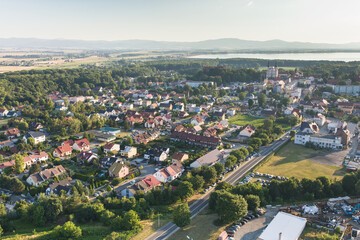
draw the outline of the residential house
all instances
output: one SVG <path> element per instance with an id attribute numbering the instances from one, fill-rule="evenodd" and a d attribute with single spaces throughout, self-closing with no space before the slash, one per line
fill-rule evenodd
<path id="1" fill-rule="evenodd" d="M 72 150 L 73 150 L 71 146 L 68 144 L 64 144 L 66 145 L 61 145 L 56 148 L 55 149 L 52 154 L 53 154 L 54 157 L 61 158 L 67 157 L 71 155 L 72 154 Z"/>
<path id="2" fill-rule="evenodd" d="M 128 158 L 132 158 L 137 155 L 137 149 L 136 147 L 126 146 L 124 150 L 120 151 L 122 152 L 120 153 L 122 157 Z"/>
<path id="3" fill-rule="evenodd" d="M 37 122 L 31 122 L 29 125 L 29 129 L 33 131 L 36 131 L 44 128 L 44 127 L 41 123 Z"/>
<path id="4" fill-rule="evenodd" d="M 240 131 L 238 136 L 241 138 L 243 138 L 247 139 L 253 135 L 254 133 L 255 135 L 255 127 L 252 125 L 248 125 Z"/>
<path id="5" fill-rule="evenodd" d="M 61 175 L 66 173 L 66 172 L 65 168 L 61 165 L 59 165 L 52 168 L 48 169 L 47 169 L 38 173 L 31 174 L 27 179 L 26 182 L 31 185 L 34 186 L 38 186 L 44 182 L 53 178 Z"/>
<path id="6" fill-rule="evenodd" d="M 180 118 L 184 118 L 190 115 L 186 112 L 182 111 L 181 110 L 178 114 L 179 119 Z"/>
<path id="7" fill-rule="evenodd" d="M 161 111 L 172 111 L 173 107 L 173 105 L 169 102 L 165 103 L 160 103 L 159 107 Z"/>
<path id="8" fill-rule="evenodd" d="M 317 125 L 321 127 L 322 126 L 326 123 L 326 117 L 320 113 L 318 113 L 314 118 L 314 120 Z"/>
<path id="9" fill-rule="evenodd" d="M 105 153 L 118 152 L 120 151 L 120 146 L 119 144 L 111 143 L 106 143 L 103 148 Z"/>
<path id="10" fill-rule="evenodd" d="M 197 115 L 191 120 L 191 121 L 190 123 L 196 126 L 199 125 L 203 125 L 204 123 L 204 121 L 201 116 Z"/>
<path id="11" fill-rule="evenodd" d="M 339 128 L 334 135 L 340 137 L 341 137 L 341 142 L 343 146 L 343 147 L 347 147 L 349 145 L 350 141 L 350 137 L 351 135 L 349 130 L 347 129 Z"/>
<path id="12" fill-rule="evenodd" d="M 147 128 L 155 128 L 156 127 L 156 123 L 155 123 L 154 119 L 150 119 L 146 121 L 144 125 L 146 129 Z"/>
<path id="13" fill-rule="evenodd" d="M 0 164 L 0 173 L 2 174 L 6 168 L 13 167 L 15 166 L 15 160 L 11 160 L 11 161 L 4 162 Z"/>
<path id="14" fill-rule="evenodd" d="M 109 175 L 109 177 L 114 178 L 123 178 L 129 175 L 130 170 L 128 166 L 126 165 L 121 161 L 117 161 L 108 169 Z"/>
<path id="15" fill-rule="evenodd" d="M 88 152 L 80 152 L 77 156 L 77 162 L 83 163 L 85 162 L 90 163 L 94 161 L 96 159 L 98 159 L 98 155 L 96 153 Z"/>
<path id="16" fill-rule="evenodd" d="M 217 136 L 217 131 L 214 127 L 210 127 L 206 129 L 205 130 L 203 133 L 203 135 L 208 137 Z"/>
<path id="17" fill-rule="evenodd" d="M 184 103 L 176 103 L 173 109 L 173 111 L 180 111 L 178 112 L 183 111 L 184 111 L 185 107 L 184 109 Z"/>
<path id="18" fill-rule="evenodd" d="M 214 149 L 198 159 L 192 163 L 190 165 L 191 168 L 198 168 L 205 165 L 210 166 L 214 165 L 214 164 L 223 158 L 224 154 L 224 152 L 217 149 Z"/>
<path id="19" fill-rule="evenodd" d="M 42 152 L 34 154 L 32 154 L 28 156 L 32 161 L 34 163 L 39 163 L 47 161 L 49 159 L 49 155 L 45 152 L 42 151 Z"/>
<path id="20" fill-rule="evenodd" d="M 265 117 L 269 117 L 274 116 L 275 118 L 276 114 L 276 111 L 272 109 L 264 109 L 261 111 L 261 115 Z"/>
<path id="21" fill-rule="evenodd" d="M 225 112 L 220 111 L 216 111 L 213 113 L 213 117 L 221 120 L 225 120 Z"/>
<path id="22" fill-rule="evenodd" d="M 189 159 L 189 155 L 186 153 L 178 152 L 174 152 L 174 153 L 171 158 L 173 162 L 174 161 L 177 161 L 182 162 L 188 159 Z"/>
<path id="23" fill-rule="evenodd" d="M 9 111 L 7 109 L 1 108 L 0 111 L 0 117 L 7 117 L 7 115 Z"/>
<path id="24" fill-rule="evenodd" d="M 160 162 L 165 161 L 168 157 L 169 152 L 169 148 L 153 148 L 151 149 L 147 149 L 144 154 L 144 159 L 149 161 L 153 161 Z"/>
<path id="25" fill-rule="evenodd" d="M 300 130 L 301 132 L 310 133 L 315 134 L 313 133 L 318 133 L 320 129 L 319 129 L 318 125 L 314 122 L 302 122 L 300 126 Z"/>
<path id="26" fill-rule="evenodd" d="M 136 190 L 135 186 L 131 186 L 131 187 L 126 188 L 121 191 L 120 195 L 123 197 L 127 198 L 127 199 L 135 196 L 137 189 Z"/>
<path id="27" fill-rule="evenodd" d="M 112 166 L 115 162 L 120 160 L 120 158 L 113 156 L 105 156 L 102 160 L 100 164 L 101 167 L 104 168 L 108 168 Z"/>
<path id="28" fill-rule="evenodd" d="M 184 169 L 182 165 L 179 161 L 176 161 L 169 166 L 161 169 L 153 174 L 156 179 L 160 182 L 165 183 L 172 181 L 177 178 L 180 177 L 184 170 Z"/>
<path id="29" fill-rule="evenodd" d="M 226 115 L 230 116 L 234 116 L 236 114 L 236 110 L 234 109 L 227 109 L 226 114 Z"/>
<path id="30" fill-rule="evenodd" d="M 58 182 L 54 182 L 50 184 L 49 185 L 47 189 L 45 191 L 45 195 L 49 195 L 48 196 L 53 194 L 60 195 L 62 191 L 63 192 L 64 192 L 69 196 L 71 195 L 71 191 L 73 187 L 70 183 L 68 179 L 63 179 Z"/>
<path id="31" fill-rule="evenodd" d="M 152 189 L 161 185 L 161 183 L 153 176 L 155 175 L 150 175 L 135 184 L 135 186 L 138 190 L 142 190 L 142 191 L 146 192 Z"/>
<path id="32" fill-rule="evenodd" d="M 75 141 L 75 142 L 72 147 L 74 150 L 81 151 L 88 151 L 90 149 L 90 145 L 89 141 L 85 138 L 80 140 Z"/>
<path id="33" fill-rule="evenodd" d="M 4 134 L 6 135 L 8 139 L 13 139 L 19 137 L 20 137 L 20 130 L 17 128 L 11 128 L 7 130 L 7 132 L 6 130 Z"/>
<path id="34" fill-rule="evenodd" d="M 45 141 L 46 139 L 46 135 L 42 132 L 37 132 L 31 131 L 29 132 L 28 133 L 28 134 L 24 136 L 24 140 L 25 140 L 27 144 L 28 137 L 29 139 L 30 137 L 34 139 L 34 143 L 37 144 L 38 144 Z"/>

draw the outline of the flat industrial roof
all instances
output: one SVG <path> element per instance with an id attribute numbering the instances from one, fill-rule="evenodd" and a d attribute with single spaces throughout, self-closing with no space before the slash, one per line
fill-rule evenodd
<path id="1" fill-rule="evenodd" d="M 286 240 L 298 240 L 306 225 L 307 219 L 299 217 L 286 213 L 282 212 L 278 212 L 278 213 L 268 226 L 262 233 L 258 239 L 265 240 L 280 240 L 280 232 L 281 234 L 281 239 Z"/>

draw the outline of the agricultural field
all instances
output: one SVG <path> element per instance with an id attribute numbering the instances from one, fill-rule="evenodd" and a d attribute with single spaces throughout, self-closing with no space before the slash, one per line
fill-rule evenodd
<path id="1" fill-rule="evenodd" d="M 281 176 L 290 177 L 295 177 L 300 179 L 305 178 L 314 179 L 320 176 L 328 176 L 326 177 L 341 179 L 346 172 L 342 166 L 337 166 L 321 164 L 313 159 L 314 156 L 321 155 L 330 156 L 333 154 L 327 150 L 315 150 L 291 143 L 289 143 L 284 146 L 276 153 L 272 155 L 255 169 L 254 172 L 264 173 Z"/>

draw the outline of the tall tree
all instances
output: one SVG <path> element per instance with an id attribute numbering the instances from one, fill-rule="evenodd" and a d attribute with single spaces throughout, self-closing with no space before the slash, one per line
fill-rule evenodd
<path id="1" fill-rule="evenodd" d="M 15 172 L 18 173 L 22 173 L 24 171 L 25 167 L 25 165 L 23 157 L 20 155 L 16 155 L 15 160 Z"/>
<path id="2" fill-rule="evenodd" d="M 176 207 L 173 214 L 173 222 L 179 227 L 184 227 L 190 224 L 191 219 L 190 219 L 192 215 L 187 202 Z"/>

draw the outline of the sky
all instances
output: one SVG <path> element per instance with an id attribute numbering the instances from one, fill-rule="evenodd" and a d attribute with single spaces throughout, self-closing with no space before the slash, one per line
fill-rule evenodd
<path id="1" fill-rule="evenodd" d="M 360 4 L 360 0 L 196 0 L 56 0 L 0 0 L 0 38 L 23 38 L 27 37 L 49 39 L 118 40 L 138 39 L 166 41 L 197 41 L 222 38 L 234 38 L 263 41 L 277 39 L 288 41 L 335 43 L 360 42 L 360 15 L 358 11 Z"/>

